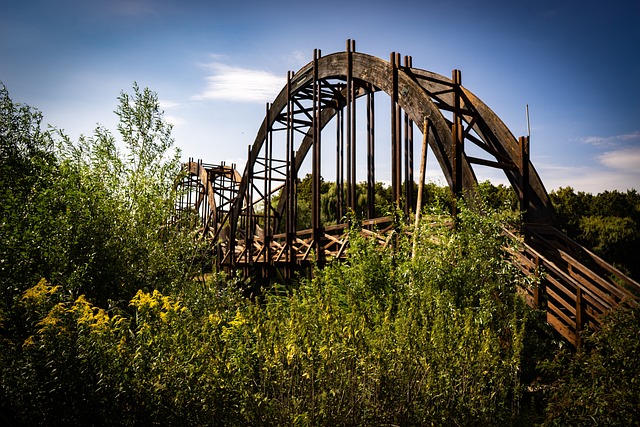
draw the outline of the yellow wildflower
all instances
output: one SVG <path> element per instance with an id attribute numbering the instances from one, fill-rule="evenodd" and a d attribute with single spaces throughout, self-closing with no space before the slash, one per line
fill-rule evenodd
<path id="1" fill-rule="evenodd" d="M 60 286 L 54 286 L 50 285 L 46 279 L 42 278 L 38 283 L 38 284 L 26 290 L 23 294 L 21 299 L 23 302 L 30 303 L 41 304 L 52 295 L 56 293 L 60 288 Z"/>

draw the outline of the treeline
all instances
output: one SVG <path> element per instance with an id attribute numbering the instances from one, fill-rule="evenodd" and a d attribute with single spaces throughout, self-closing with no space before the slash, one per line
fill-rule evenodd
<path id="1" fill-rule="evenodd" d="M 623 193 L 617 190 L 607 191 L 595 195 L 583 192 L 576 192 L 569 186 L 551 192 L 549 196 L 556 214 L 558 225 L 568 236 L 577 241 L 637 281 L 640 277 L 640 207 L 640 195 L 634 188 Z M 519 208 L 519 202 L 513 189 L 502 184 L 495 185 L 486 180 L 478 184 L 477 190 L 486 205 L 493 209 L 504 209 L 516 212 Z M 297 222 L 300 229 L 311 228 L 311 174 L 297 181 Z M 337 188 L 334 182 L 321 182 L 321 215 L 324 224 L 334 224 L 341 219 L 337 217 Z M 445 210 L 450 210 L 452 205 L 449 188 L 430 182 L 424 186 L 422 197 L 424 206 L 437 206 Z M 375 188 L 374 217 L 382 217 L 395 212 L 392 200 L 391 188 L 377 182 Z M 356 206 L 353 211 L 357 216 L 365 218 L 367 214 L 367 192 L 366 183 L 357 183 L 356 188 Z M 418 186 L 413 182 L 412 191 L 412 200 L 417 200 Z"/>
<path id="2" fill-rule="evenodd" d="M 564 187 L 550 193 L 552 203 L 564 231 L 570 236 L 636 280 L 640 280 L 640 194 L 634 189 L 626 192 L 612 191 L 607 191 L 594 195 L 583 192 L 576 192 L 570 187 Z"/>
<path id="3" fill-rule="evenodd" d="M 506 221 L 517 225 L 518 217 L 498 196 L 508 189 L 486 185 L 482 212 L 462 206 L 455 228 L 447 227 L 446 197 L 426 208 L 439 226 L 424 222 L 416 229 L 398 222 L 396 249 L 381 249 L 352 229 L 348 263 L 332 263 L 292 287 L 267 289 L 260 299 L 243 298 L 240 281 L 217 273 L 202 277 L 208 255 L 189 218 L 170 225 L 175 197 L 173 182 L 180 170 L 178 154 L 154 93 L 134 86 L 132 94 L 122 93 L 119 98 L 117 134 L 99 126 L 92 135 L 73 142 L 54 129 L 43 130 L 41 113 L 12 101 L 5 87 L 0 85 L 0 172 L 2 179 L 0 211 L 0 423 L 7 425 L 504 425 L 584 425 L 588 424 L 625 425 L 639 418 L 640 372 L 640 312 L 629 308 L 615 312 L 601 333 L 587 336 L 585 348 L 576 354 L 555 338 L 539 312 L 531 311 L 517 294 L 518 287 L 535 285 L 504 258 L 504 245 L 515 245 L 499 232 Z M 412 257 L 412 239 L 405 231 L 411 231 L 417 240 L 417 250 Z"/>

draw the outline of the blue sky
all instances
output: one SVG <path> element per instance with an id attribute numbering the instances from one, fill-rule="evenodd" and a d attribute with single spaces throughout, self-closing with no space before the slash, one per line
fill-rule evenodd
<path id="1" fill-rule="evenodd" d="M 20 1 L 0 0 L 0 80 L 6 85 L 13 100 L 41 109 L 45 122 L 62 129 L 73 139 L 92 132 L 98 122 L 115 131 L 117 97 L 122 90 L 130 91 L 134 81 L 157 92 L 168 120 L 174 124 L 173 135 L 185 158 L 196 157 L 212 163 L 223 160 L 244 165 L 248 145 L 252 143 L 264 115 L 265 106 L 283 86 L 287 70 L 297 70 L 311 59 L 314 47 L 325 54 L 344 50 L 346 39 L 356 39 L 356 50 L 388 59 L 390 51 L 412 56 L 414 66 L 450 76 L 453 67 L 462 70 L 463 83 L 500 116 L 516 136 L 527 134 L 525 106 L 530 105 L 532 160 L 548 190 L 566 186 L 594 193 L 606 190 L 640 188 L 640 1 L 636 0 L 584 1 L 552 0 L 470 1 L 333 1 L 313 2 L 255 1 L 99 0 Z M 479 177 L 504 182 L 501 176 L 490 170 Z M 438 181 L 438 170 L 432 170 L 430 178 Z"/>

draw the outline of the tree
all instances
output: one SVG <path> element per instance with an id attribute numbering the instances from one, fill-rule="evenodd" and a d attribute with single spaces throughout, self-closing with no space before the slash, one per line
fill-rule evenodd
<path id="1" fill-rule="evenodd" d="M 567 235 L 589 248 L 607 261 L 615 265 L 629 275 L 637 279 L 640 275 L 640 266 L 637 262 L 637 254 L 640 248 L 640 197 L 635 190 L 630 190 L 625 193 L 617 191 L 606 191 L 597 195 L 581 192 L 576 193 L 570 186 L 550 193 L 550 197 L 560 223 Z"/>
<path id="2" fill-rule="evenodd" d="M 0 285 L 5 307 L 11 303 L 14 295 L 37 283 L 43 255 L 43 232 L 47 225 L 46 217 L 51 209 L 39 200 L 40 194 L 50 188 L 57 173 L 57 164 L 53 151 L 53 140 L 51 131 L 42 130 L 42 114 L 31 107 L 12 102 L 7 89 L 0 81 L 0 179 L 2 183 L 0 187 Z"/>
<path id="3" fill-rule="evenodd" d="M 108 298 L 128 300 L 139 289 L 165 288 L 186 275 L 194 255 L 198 253 L 197 244 L 186 230 L 167 226 L 176 197 L 174 182 L 180 171 L 179 150 L 174 148 L 170 125 L 164 121 L 157 95 L 147 88 L 143 89 L 134 84 L 132 94 L 121 92 L 117 109 L 119 141 L 107 129 L 98 126 L 91 137 L 82 137 L 77 145 L 65 138 L 61 152 L 62 163 L 71 177 L 77 181 L 76 186 L 85 200 L 68 207 L 83 221 L 71 221 L 76 230 L 75 235 L 82 235 L 76 253 L 92 253 L 91 259 L 85 259 L 86 273 L 70 286 L 78 293 L 84 293 L 105 302 Z M 81 216 L 81 208 L 89 209 L 92 214 Z"/>
<path id="4" fill-rule="evenodd" d="M 1 189 L 0 267 L 2 271 L 1 279 L 4 307 L 10 307 L 14 298 L 44 278 L 76 295 L 84 294 L 95 302 L 106 306 L 108 299 L 127 301 L 139 288 L 160 288 L 169 286 L 187 273 L 199 247 L 186 229 L 167 227 L 175 199 L 174 181 L 180 172 L 179 150 L 174 148 L 170 125 L 164 121 L 156 93 L 133 84 L 133 94 L 121 93 L 117 110 L 119 139 L 99 125 L 91 136 L 82 136 L 76 144 L 61 132 L 41 130 L 42 115 L 36 110 L 12 102 L 5 87 L 0 90 L 2 108 L 0 117 L 1 153 L 0 174 L 4 184 Z"/>

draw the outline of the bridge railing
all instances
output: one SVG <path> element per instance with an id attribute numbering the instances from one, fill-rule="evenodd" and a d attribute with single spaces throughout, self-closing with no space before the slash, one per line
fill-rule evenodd
<path id="1" fill-rule="evenodd" d="M 242 239 L 235 244 L 235 266 L 247 262 L 258 264 L 262 263 L 274 265 L 290 263 L 299 264 L 310 261 L 312 256 L 319 256 L 313 251 L 318 247 L 314 240 L 314 230 L 310 228 L 297 231 L 288 244 L 287 233 L 282 233 L 271 235 L 265 235 L 264 229 L 254 234 L 252 241 L 251 256 L 246 256 L 247 252 L 246 241 Z M 346 257 L 346 250 L 349 244 L 349 224 L 343 223 L 332 225 L 328 225 L 322 228 L 320 247 L 322 252 L 321 256 L 326 259 L 340 259 Z M 361 221 L 360 233 L 368 237 L 374 238 L 382 245 L 388 244 L 390 230 L 395 226 L 394 218 L 389 216 Z M 228 258 L 227 262 L 232 262 Z"/>
<path id="2" fill-rule="evenodd" d="M 638 304 L 640 300 L 640 285 L 626 276 L 618 270 L 553 227 L 544 225 L 528 225 L 523 229 L 524 238 L 516 236 L 513 232 L 505 230 L 506 234 L 521 241 L 517 251 L 511 251 L 515 262 L 525 273 L 540 277 L 540 284 L 522 290 L 529 305 L 546 311 L 548 323 L 566 339 L 576 346 L 580 346 L 581 342 L 580 332 L 586 327 L 597 330 L 601 325 L 603 316 L 616 307 L 622 304 Z"/>

